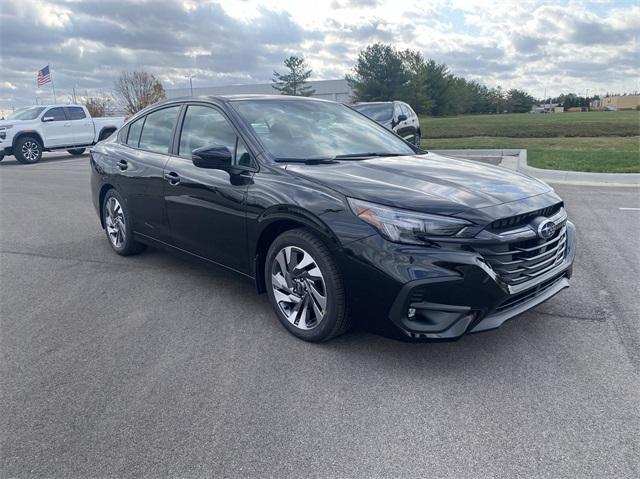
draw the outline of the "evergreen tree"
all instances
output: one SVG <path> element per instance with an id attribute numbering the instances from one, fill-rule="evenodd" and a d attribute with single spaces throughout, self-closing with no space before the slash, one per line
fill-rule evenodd
<path id="1" fill-rule="evenodd" d="M 379 43 L 367 47 L 360 52 L 353 74 L 345 76 L 354 93 L 354 98 L 358 101 L 388 101 L 400 98 L 407 84 L 408 77 L 401 54 L 391 46 Z"/>
<path id="2" fill-rule="evenodd" d="M 312 87 L 306 84 L 312 72 L 308 67 L 304 59 L 296 56 L 291 56 L 284 60 L 284 65 L 289 69 L 289 73 L 283 74 L 274 71 L 274 77 L 272 83 L 273 88 L 279 91 L 284 95 L 311 96 L 315 91 Z"/>

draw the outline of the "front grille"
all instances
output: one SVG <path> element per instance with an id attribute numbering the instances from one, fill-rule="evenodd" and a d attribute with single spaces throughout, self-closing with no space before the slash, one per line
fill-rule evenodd
<path id="1" fill-rule="evenodd" d="M 567 247 L 566 228 L 563 224 L 550 239 L 540 239 L 536 238 L 522 241 L 492 246 L 483 246 L 481 253 L 486 261 L 505 283 L 512 285 L 517 285 L 535 278 L 551 270 L 563 261 L 566 255 Z"/>
<path id="2" fill-rule="evenodd" d="M 510 297 L 495 310 L 496 314 L 516 307 L 540 295 L 552 287 L 562 279 L 565 275 L 564 273 L 540 284 L 535 287 Z"/>
<path id="3" fill-rule="evenodd" d="M 502 218 L 491 223 L 488 229 L 495 231 L 509 228 L 510 229 L 525 225 L 531 219 L 539 216 L 546 217 L 550 217 L 558 213 L 563 206 L 563 203 L 557 203 L 557 204 L 541 209 L 505 218 Z"/>

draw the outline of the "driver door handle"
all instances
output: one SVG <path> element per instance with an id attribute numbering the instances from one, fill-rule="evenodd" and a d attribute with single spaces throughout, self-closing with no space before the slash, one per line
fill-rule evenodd
<path id="1" fill-rule="evenodd" d="M 122 171 L 126 170 L 128 168 L 128 164 L 127 161 L 123 160 L 119 160 L 117 164 L 118 168 Z"/>
<path id="2" fill-rule="evenodd" d="M 172 171 L 170 172 L 165 172 L 164 174 L 164 178 L 168 181 L 170 185 L 174 186 L 179 184 L 180 182 L 180 178 L 178 174 Z"/>

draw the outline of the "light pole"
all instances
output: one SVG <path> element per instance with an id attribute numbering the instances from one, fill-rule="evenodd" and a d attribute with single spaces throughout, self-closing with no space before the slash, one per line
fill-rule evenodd
<path id="1" fill-rule="evenodd" d="M 184 77 L 189 79 L 190 87 L 190 96 L 193 96 L 193 92 L 192 79 L 195 78 L 195 75 L 188 75 Z"/>

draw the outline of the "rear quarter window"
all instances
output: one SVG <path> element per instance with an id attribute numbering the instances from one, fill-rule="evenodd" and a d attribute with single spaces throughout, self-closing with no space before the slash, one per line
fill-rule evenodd
<path id="1" fill-rule="evenodd" d="M 129 125 L 128 129 L 128 133 L 126 143 L 128 145 L 137 148 L 139 144 L 140 137 L 145 118 L 146 117 L 142 117 Z"/>

